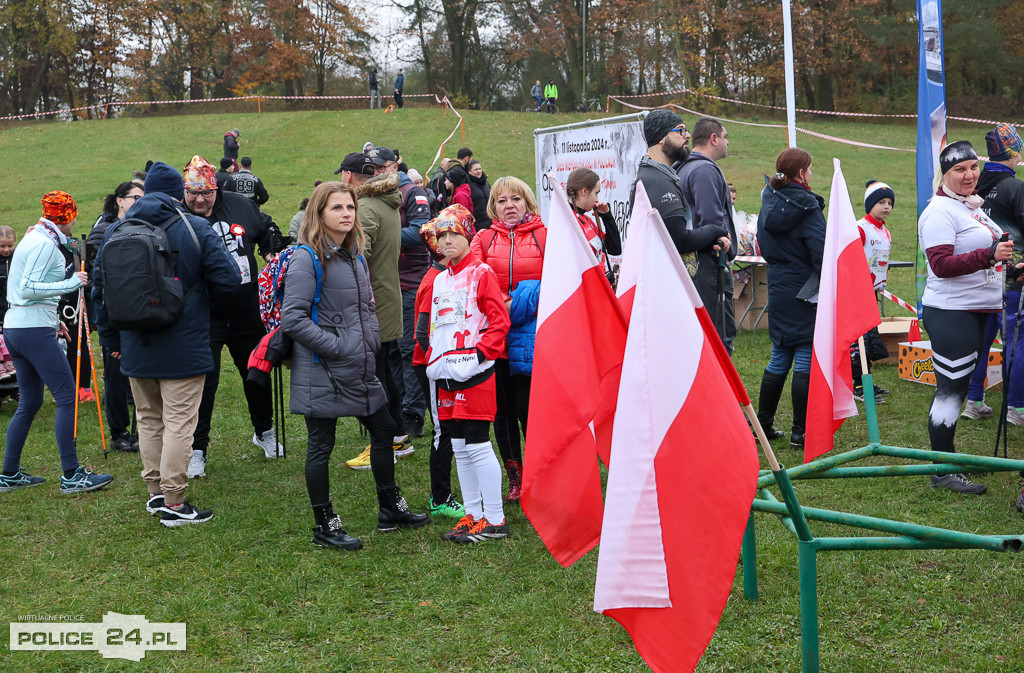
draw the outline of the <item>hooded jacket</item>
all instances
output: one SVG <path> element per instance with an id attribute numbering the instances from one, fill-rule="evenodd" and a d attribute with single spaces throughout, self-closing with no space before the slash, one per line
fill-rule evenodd
<path id="1" fill-rule="evenodd" d="M 989 162 L 981 173 L 977 186 L 977 193 L 986 200 L 981 208 L 1003 231 L 1008 233 L 1015 244 L 1010 263 L 1017 264 L 1024 260 L 1024 181 L 1017 179 L 1014 171 Z M 1008 281 L 1007 288 L 1019 291 L 1022 286 L 1019 277 L 1017 281 Z"/>
<path id="2" fill-rule="evenodd" d="M 398 188 L 399 178 L 398 173 L 384 173 L 370 179 L 358 188 L 359 219 L 364 231 L 365 248 L 363 254 L 368 264 L 382 343 L 395 341 L 403 336 L 403 319 L 401 291 L 398 265 L 401 246 L 402 226 L 399 208 L 402 202 L 402 196 Z"/>
<path id="3" fill-rule="evenodd" d="M 429 198 L 425 190 L 414 183 L 405 172 L 399 172 L 399 188 L 402 198 L 402 203 L 399 209 L 401 220 L 401 250 L 399 260 L 399 270 L 401 291 L 417 290 L 422 279 L 431 263 L 431 255 L 419 233 L 420 227 L 431 219 L 431 211 Z"/>
<path id="4" fill-rule="evenodd" d="M 176 218 L 166 228 L 174 250 L 178 255 L 175 269 L 187 293 L 197 282 L 200 286 L 189 295 L 183 314 L 173 324 L 161 330 L 135 331 L 118 331 L 109 326 L 103 299 L 103 249 L 101 245 L 94 264 L 93 294 L 101 340 L 108 352 L 121 352 L 120 365 L 123 374 L 133 378 L 180 379 L 211 372 L 215 366 L 210 346 L 210 305 L 208 292 L 219 298 L 232 296 L 237 292 L 240 282 L 239 268 L 227 253 L 218 237 L 203 218 L 187 214 L 183 205 L 164 193 L 151 193 L 140 198 L 126 214 L 126 218 L 137 218 L 153 223 L 161 223 Z M 185 213 L 200 244 L 200 250 L 196 250 L 195 243 L 184 223 L 177 216 L 178 212 Z M 120 225 L 120 220 L 108 226 L 104 239 L 104 244 Z"/>
<path id="5" fill-rule="evenodd" d="M 724 174 L 715 161 L 695 150 L 690 152 L 688 159 L 678 167 L 677 174 L 683 197 L 690 212 L 691 227 L 695 230 L 714 225 L 726 230 L 731 243 L 728 253 L 728 260 L 734 259 L 739 248 L 732 216 L 731 195 Z M 711 245 L 697 252 L 712 253 Z"/>
<path id="6" fill-rule="evenodd" d="M 470 248 L 476 258 L 488 264 L 495 272 L 499 281 L 499 286 L 506 300 L 510 299 L 515 288 L 521 280 L 541 280 L 547 228 L 539 216 L 528 214 L 522 223 L 511 226 L 506 223 L 494 221 L 489 229 L 479 233 L 472 240 Z"/>
<path id="7" fill-rule="evenodd" d="M 478 232 L 491 226 L 491 220 L 487 212 L 487 207 L 491 190 L 486 174 L 482 174 L 479 178 L 469 174 L 469 184 L 475 227 Z"/>
<path id="8" fill-rule="evenodd" d="M 298 250 L 288 263 L 282 304 L 281 329 L 294 341 L 290 381 L 290 412 L 316 418 L 333 418 L 371 415 L 386 403 L 385 391 L 375 375 L 375 354 L 381 346 L 370 285 L 362 264 L 349 250 L 335 249 L 327 252 L 322 260 L 324 277 L 320 302 L 317 306 L 318 320 L 315 325 L 310 317 L 316 282 L 312 258 L 307 251 Z M 315 353 L 319 362 L 312 361 Z"/>
<path id="9" fill-rule="evenodd" d="M 257 244 L 262 256 L 275 254 L 285 247 L 281 234 L 270 217 L 262 213 L 251 200 L 243 196 L 223 189 L 218 186 L 216 199 L 207 224 L 203 227 L 212 230 L 240 272 L 241 285 L 237 291 L 228 297 L 215 297 L 211 305 L 213 320 L 219 324 L 227 324 L 233 319 L 252 318 L 253 314 L 258 315 L 259 303 L 257 278 L 260 268 L 255 257 Z"/>
<path id="10" fill-rule="evenodd" d="M 762 205 L 757 224 L 757 238 L 761 253 L 768 263 L 769 331 L 772 343 L 788 347 L 803 346 L 812 343 L 817 305 L 796 297 L 810 280 L 815 286 L 821 272 L 826 224 L 824 216 L 824 199 L 801 185 L 791 182 L 776 191 L 765 177 L 766 185 L 762 193 Z"/>
<path id="11" fill-rule="evenodd" d="M 632 213 L 637 182 L 642 181 L 652 206 L 659 212 L 678 252 L 688 264 L 692 276 L 696 269 L 695 252 L 709 248 L 718 237 L 730 235 L 728 230 L 718 225 L 709 225 L 694 230 L 691 221 L 691 214 L 684 197 L 677 174 L 668 166 L 645 155 L 641 159 L 638 166 L 637 177 L 630 190 L 629 213 Z"/>
<path id="12" fill-rule="evenodd" d="M 236 160 L 238 159 L 240 146 L 236 137 L 233 133 L 229 132 L 224 134 L 223 149 L 224 157 Z"/>

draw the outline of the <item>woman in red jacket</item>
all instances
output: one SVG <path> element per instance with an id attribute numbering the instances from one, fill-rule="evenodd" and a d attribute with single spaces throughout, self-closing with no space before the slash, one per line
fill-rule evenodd
<path id="1" fill-rule="evenodd" d="M 446 175 L 445 186 L 451 196 L 448 206 L 458 204 L 466 207 L 472 214 L 473 208 L 471 189 L 468 180 L 468 174 L 460 165 L 456 164 L 454 168 L 448 171 Z"/>
<path id="2" fill-rule="evenodd" d="M 471 249 L 476 258 L 486 263 L 495 271 L 506 305 L 510 305 L 513 293 L 521 280 L 541 280 L 546 228 L 540 217 L 537 203 L 531 188 L 519 178 L 508 176 L 496 180 L 492 187 L 487 209 L 488 215 L 492 220 L 492 228 L 481 231 L 472 241 Z M 520 428 L 524 438 L 526 433 L 531 377 L 526 375 L 512 375 L 507 357 L 495 361 L 497 405 L 494 427 L 497 444 L 509 478 L 509 492 L 505 500 L 518 500 L 521 494 L 522 454 L 520 439 Z M 532 334 L 528 348 L 532 349 Z"/>

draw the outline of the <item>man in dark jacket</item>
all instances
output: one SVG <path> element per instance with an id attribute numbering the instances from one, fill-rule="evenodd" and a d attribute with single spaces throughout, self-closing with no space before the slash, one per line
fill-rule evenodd
<path id="1" fill-rule="evenodd" d="M 236 128 L 224 133 L 223 148 L 224 157 L 231 159 L 235 171 L 239 170 L 238 160 L 240 145 L 238 139 L 240 136 L 240 130 Z"/>
<path id="2" fill-rule="evenodd" d="M 398 108 L 403 108 L 404 106 L 403 96 L 404 84 L 404 70 L 399 69 L 395 82 L 394 100 Z"/>
<path id="3" fill-rule="evenodd" d="M 728 132 L 718 120 L 703 117 L 695 124 L 692 135 L 693 148 L 688 157 L 677 169 L 682 194 L 690 213 L 690 225 L 694 231 L 710 226 L 727 230 L 730 242 L 726 252 L 720 251 L 721 245 L 711 245 L 697 251 L 698 267 L 694 282 L 700 296 L 712 317 L 717 331 L 728 351 L 732 353 L 736 330 L 732 299 L 733 279 L 730 269 L 738 246 L 732 215 L 731 195 L 724 174 L 716 162 L 728 156 Z M 724 266 L 719 266 L 720 255 L 727 255 Z"/>
<path id="4" fill-rule="evenodd" d="M 177 257 L 174 268 L 186 291 L 187 301 L 182 315 L 167 328 L 143 331 L 118 331 L 109 326 L 104 299 L 103 246 L 98 252 L 95 264 L 93 295 L 97 313 L 97 322 L 103 344 L 120 363 L 121 370 L 129 378 L 136 405 L 143 476 L 149 495 L 145 508 L 152 514 L 160 514 L 162 524 L 169 527 L 206 521 L 212 518 L 212 511 L 195 509 L 184 497 L 188 481 L 186 469 L 192 449 L 192 435 L 196 422 L 200 396 L 206 376 L 216 370 L 210 351 L 209 293 L 217 297 L 230 296 L 239 288 L 239 270 L 204 219 L 185 215 L 180 202 L 184 195 L 181 174 L 166 164 L 157 161 L 149 171 L 145 185 L 146 194 L 128 211 L 127 216 L 158 224 L 167 222 L 166 231 Z M 116 222 L 107 229 L 104 245 L 122 223 Z"/>
<path id="5" fill-rule="evenodd" d="M 240 159 L 240 171 L 228 175 L 226 182 L 221 182 L 218 172 L 218 183 L 223 191 L 231 191 L 252 200 L 258 208 L 269 200 L 269 195 L 261 179 L 251 172 L 252 164 L 252 158 L 245 156 Z"/>
<path id="6" fill-rule="evenodd" d="M 402 226 L 401 241 L 401 252 L 399 258 L 399 278 L 402 295 L 403 317 L 403 336 L 398 342 L 402 363 L 402 377 L 404 382 L 403 413 L 407 432 L 415 438 L 422 435 L 428 392 L 423 389 L 413 368 L 412 359 L 415 343 L 414 339 L 415 317 L 415 298 L 419 285 L 431 264 L 431 256 L 419 232 L 420 227 L 430 220 L 431 214 L 428 195 L 425 190 L 414 183 L 406 173 L 399 172 L 399 190 L 402 196 L 402 203 L 399 208 Z"/>
<path id="7" fill-rule="evenodd" d="M 205 218 L 240 272 L 241 284 L 236 293 L 211 304 L 211 334 L 210 343 L 215 369 L 206 379 L 195 433 L 194 452 L 189 467 L 189 477 L 205 476 L 205 468 L 208 458 L 210 426 L 219 378 L 221 351 L 226 345 L 242 380 L 254 434 L 252 438 L 253 443 L 263 449 L 266 458 L 280 456 L 280 448 L 273 427 L 272 394 L 269 388 L 247 380 L 249 355 L 266 333 L 259 312 L 257 275 L 259 270 L 255 256 L 256 244 L 263 258 L 269 258 L 284 247 L 282 236 L 272 221 L 258 210 L 252 201 L 240 195 L 220 190 L 215 180 L 213 166 L 200 156 L 193 156 L 184 173 L 184 204 L 192 214 Z"/>
<path id="8" fill-rule="evenodd" d="M 628 212 L 632 212 L 638 180 L 642 181 L 652 206 L 659 212 L 671 238 L 692 276 L 696 273 L 697 261 L 696 252 L 718 244 L 728 250 L 729 242 L 728 231 L 719 225 L 710 225 L 694 231 L 690 219 L 690 213 L 680 188 L 678 176 L 672 169 L 673 163 L 686 161 L 689 155 L 687 143 L 690 137 L 680 117 L 670 110 L 658 109 L 648 114 L 644 121 L 644 134 L 648 149 L 647 155 L 640 160 L 636 179 L 631 187 Z"/>
<path id="9" fill-rule="evenodd" d="M 381 106 L 381 97 L 379 93 L 379 87 L 376 69 L 372 69 L 369 75 L 370 110 L 374 109 L 374 102 L 376 101 L 378 110 Z"/>
<path id="10" fill-rule="evenodd" d="M 235 162 L 232 158 L 224 157 L 220 161 L 220 169 L 215 175 L 218 185 L 226 186 L 228 183 L 235 167 Z"/>

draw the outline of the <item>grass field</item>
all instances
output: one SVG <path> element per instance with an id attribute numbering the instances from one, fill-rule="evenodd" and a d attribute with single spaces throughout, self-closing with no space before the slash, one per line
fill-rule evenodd
<path id="1" fill-rule="evenodd" d="M 376 535 L 372 479 L 342 465 L 367 443 L 352 420 L 342 421 L 332 471 L 334 502 L 349 532 L 364 539 L 365 550 L 342 555 L 310 546 L 311 518 L 303 480 L 304 426 L 298 417 L 289 418 L 289 458 L 268 463 L 253 444 L 237 373 L 223 369 L 206 479 L 193 482 L 188 497 L 217 514 L 209 525 L 167 530 L 145 514 L 138 456 L 118 454 L 102 459 L 95 414 L 83 409 L 80 451 L 83 462 L 117 475 L 106 491 L 70 497 L 58 494 L 52 403 L 45 403 L 22 459 L 26 469 L 49 479 L 43 487 L 0 496 L 0 622 L 18 622 L 21 615 L 72 615 L 97 623 L 107 610 L 189 625 L 187 652 L 152 652 L 140 663 L 102 659 L 97 652 L 0 652 L 1 671 L 453 671 L 622 672 L 647 670 L 623 629 L 592 611 L 595 552 L 566 571 L 552 560 L 518 508 L 507 510 L 514 535 L 505 542 L 465 549 L 442 542 L 443 520 L 416 532 Z M 398 115 L 364 112 L 202 116 L 15 126 L 0 130 L 0 221 L 21 232 L 38 217 L 38 198 L 49 189 L 64 188 L 81 204 L 79 234 L 99 213 L 102 196 L 151 158 L 183 166 L 194 153 L 216 161 L 224 129 L 240 127 L 243 146 L 272 195 L 267 210 L 284 226 L 316 179 L 329 179 L 344 155 L 368 141 L 400 148 L 407 162 L 423 171 L 456 120 L 436 110 L 408 109 Z M 975 551 L 832 553 L 819 556 L 823 671 L 1024 671 L 1024 640 L 1019 636 L 1024 594 L 1022 557 Z M 757 517 L 761 601 L 744 602 L 740 576 L 699 671 L 795 671 L 800 669 L 799 608 L 795 541 L 777 520 Z M 982 533 L 1024 534 L 1024 519 L 1012 509 L 1019 482 L 1015 473 L 981 478 L 990 488 L 986 496 L 965 498 L 929 489 L 926 478 L 797 482 L 802 503 Z M 914 259 L 914 154 L 862 149 L 801 136 L 801 144 L 816 157 L 813 188 L 827 196 L 833 155 L 841 158 L 856 208 L 866 179 L 884 179 L 896 189 L 893 259 Z M 532 183 L 534 114 L 466 113 L 466 137 L 491 179 L 514 173 Z M 756 212 L 761 181 L 785 142 L 784 131 L 732 125 L 725 174 L 739 187 L 739 209 Z M 895 367 L 877 367 L 876 380 L 893 393 L 878 413 L 885 443 L 926 448 L 925 417 L 932 389 L 897 380 Z M 913 147 L 914 126 L 807 121 L 800 125 L 823 133 L 883 145 Z M 411 505 L 422 510 L 428 498 L 427 440 L 420 439 L 415 454 L 398 462 L 396 477 Z M 764 330 L 738 338 L 735 362 L 754 398 L 770 344 Z M 996 422 L 962 422 L 957 441 L 962 451 L 991 455 Z M 849 420 L 837 436 L 837 448 L 851 448 L 868 442 L 863 417 Z M 912 270 L 893 270 L 892 289 L 909 300 L 913 295 Z M 951 128 L 950 139 L 966 138 L 983 148 L 984 126 Z M 1010 456 L 1023 457 L 1021 428 L 1010 429 Z M 782 440 L 774 448 L 785 463 L 800 461 Z M 701 475 L 691 475 L 678 488 L 701 488 Z M 838 527 L 814 525 L 817 535 L 844 534 Z M 15 408 L 9 401 L 0 408 L 3 429 Z M 779 415 L 784 428 L 791 418 L 787 398 Z M 562 114 L 560 123 L 584 118 Z"/>

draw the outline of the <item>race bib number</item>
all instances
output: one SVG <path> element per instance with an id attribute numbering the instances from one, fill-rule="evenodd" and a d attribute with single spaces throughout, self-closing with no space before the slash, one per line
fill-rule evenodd
<path id="1" fill-rule="evenodd" d="M 464 316 L 465 298 L 466 296 L 465 292 L 453 291 L 440 294 L 437 299 L 437 311 L 435 325 L 440 325 L 457 324 Z"/>

